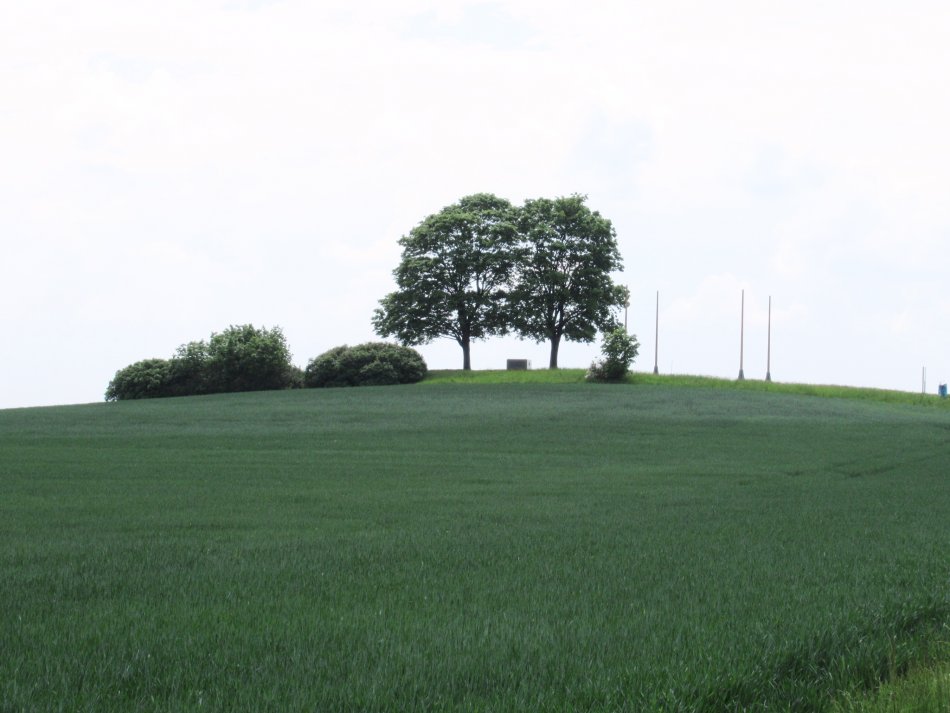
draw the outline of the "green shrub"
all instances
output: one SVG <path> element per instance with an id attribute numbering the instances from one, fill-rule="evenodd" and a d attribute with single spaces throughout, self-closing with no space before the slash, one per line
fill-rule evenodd
<path id="1" fill-rule="evenodd" d="M 167 396 L 183 396 L 207 394 L 212 392 L 209 382 L 208 365 L 209 361 L 208 346 L 204 341 L 193 341 L 179 346 L 169 363 L 169 374 Z"/>
<path id="2" fill-rule="evenodd" d="M 160 397 L 169 395 L 169 388 L 171 368 L 171 363 L 164 359 L 147 359 L 135 363 L 117 371 L 113 379 L 108 385 L 105 395 L 106 401 L 112 401 Z"/>
<path id="3" fill-rule="evenodd" d="M 118 372 L 106 391 L 108 401 L 165 396 L 186 396 L 228 392 L 240 392 L 303 387 L 303 371 L 290 363 L 290 352 L 280 328 L 256 328 L 250 324 L 230 327 L 220 333 L 213 333 L 209 341 L 194 341 L 181 345 L 170 360 L 154 359 L 136 363 Z"/>
<path id="4" fill-rule="evenodd" d="M 304 372 L 304 386 L 308 388 L 334 386 L 346 386 L 351 384 L 342 379 L 343 369 L 341 362 L 344 354 L 351 349 L 346 344 L 331 349 L 316 357 L 309 362 Z"/>
<path id="5" fill-rule="evenodd" d="M 284 378 L 285 382 L 285 388 L 292 389 L 299 389 L 304 387 L 304 370 L 292 364 L 289 364 L 286 369 Z"/>
<path id="6" fill-rule="evenodd" d="M 290 363 L 290 352 L 281 329 L 277 327 L 272 329 L 260 328 L 260 330 L 249 324 L 236 326 L 232 325 L 222 333 L 213 333 L 209 342 L 207 370 L 210 390 L 214 392 L 240 392 L 281 389 L 289 385 L 287 380 Z"/>
<path id="7" fill-rule="evenodd" d="M 624 328 L 618 327 L 604 335 L 602 346 L 602 359 L 591 364 L 586 376 L 588 381 L 613 382 L 624 380 L 630 366 L 638 354 L 639 344 L 635 335 L 629 335 Z"/>
<path id="8" fill-rule="evenodd" d="M 372 342 L 351 347 L 346 345 L 335 347 L 310 361 L 304 373 L 304 386 L 310 387 L 361 386 L 412 383 L 422 380 L 427 372 L 427 367 L 420 353 L 408 347 L 382 342 Z"/>

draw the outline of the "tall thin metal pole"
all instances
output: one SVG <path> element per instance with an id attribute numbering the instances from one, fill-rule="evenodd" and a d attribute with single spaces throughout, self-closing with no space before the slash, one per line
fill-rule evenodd
<path id="1" fill-rule="evenodd" d="M 743 367 L 744 361 L 744 290 L 742 290 L 741 316 L 740 327 L 740 367 L 738 376 L 738 380 L 744 380 L 744 371 Z"/>
<path id="2" fill-rule="evenodd" d="M 771 382 L 770 364 L 771 342 L 771 309 L 772 303 L 771 296 L 769 296 L 768 319 L 768 337 L 767 360 L 767 368 L 766 381 Z"/>
<path id="3" fill-rule="evenodd" d="M 656 306 L 655 349 L 655 364 L 653 374 L 658 375 L 659 374 L 658 367 L 658 325 L 659 303 L 659 291 L 657 291 L 656 298 Z"/>

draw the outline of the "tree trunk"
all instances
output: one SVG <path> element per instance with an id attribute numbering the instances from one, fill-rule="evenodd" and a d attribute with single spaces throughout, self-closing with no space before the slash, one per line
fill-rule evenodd
<path id="1" fill-rule="evenodd" d="M 558 369 L 558 353 L 561 336 L 559 335 L 554 335 L 551 340 L 551 346 L 549 364 L 549 369 Z"/>
<path id="2" fill-rule="evenodd" d="M 471 370 L 470 347 L 470 341 L 467 337 L 463 340 L 460 340 L 460 344 L 462 348 L 463 352 L 463 370 L 467 371 Z"/>

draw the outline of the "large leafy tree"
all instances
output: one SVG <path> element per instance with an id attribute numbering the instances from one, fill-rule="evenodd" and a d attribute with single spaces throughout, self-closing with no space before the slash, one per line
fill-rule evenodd
<path id="1" fill-rule="evenodd" d="M 623 267 L 611 221 L 585 206 L 586 196 L 576 194 L 565 198 L 527 200 L 520 212 L 519 228 L 524 248 L 518 269 L 517 286 L 511 296 L 510 313 L 511 325 L 522 337 L 551 343 L 549 368 L 558 368 L 558 353 L 561 340 L 592 343 L 598 331 L 607 331 L 616 325 L 612 309 L 624 303 L 625 289 L 613 283 L 610 273 Z"/>
<path id="2" fill-rule="evenodd" d="M 424 220 L 399 241 L 403 249 L 401 260 L 394 273 L 398 289 L 382 299 L 372 318 L 375 331 L 381 336 L 393 336 L 406 345 L 424 344 L 441 337 L 454 339 L 463 351 L 463 369 L 471 369 L 470 347 L 473 340 L 505 332 L 508 323 L 504 308 L 506 293 L 517 258 L 517 241 L 516 212 L 508 201 L 491 194 L 482 193 L 465 197 Z"/>

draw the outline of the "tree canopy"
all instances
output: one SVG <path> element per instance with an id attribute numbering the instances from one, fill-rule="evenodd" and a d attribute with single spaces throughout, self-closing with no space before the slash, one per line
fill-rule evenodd
<path id="1" fill-rule="evenodd" d="M 624 288 L 614 284 L 609 274 L 623 267 L 612 222 L 586 207 L 586 195 L 528 200 L 521 209 L 490 193 L 470 195 L 424 220 L 399 241 L 404 251 L 394 274 L 398 289 L 384 297 L 373 315 L 373 325 L 379 336 L 393 336 L 406 345 L 424 344 L 442 336 L 454 339 L 463 350 L 463 369 L 471 369 L 471 341 L 512 331 L 524 338 L 551 342 L 550 368 L 558 367 L 558 350 L 562 340 L 593 342 L 598 330 L 607 331 L 616 325 L 611 309 L 624 303 Z"/>
<path id="2" fill-rule="evenodd" d="M 512 293 L 509 310 L 511 325 L 522 337 L 551 343 L 549 368 L 557 368 L 559 346 L 562 339 L 581 342 L 593 342 L 598 331 L 608 331 L 616 324 L 611 309 L 624 303 L 624 288 L 613 283 L 610 273 L 621 269 L 622 263 L 612 222 L 585 206 L 586 196 L 576 195 L 552 199 L 542 198 L 526 201 L 520 212 L 519 231 L 525 248 L 518 263 L 516 285 Z"/>
<path id="3" fill-rule="evenodd" d="M 438 337 L 453 338 L 463 350 L 463 369 L 471 369 L 471 341 L 506 332 L 509 322 L 505 308 L 505 300 L 517 257 L 517 215 L 510 202 L 486 192 L 465 197 L 424 220 L 399 241 L 403 249 L 401 260 L 394 273 L 398 289 L 383 298 L 373 317 L 374 328 L 380 336 L 394 336 L 406 345 L 425 344 Z"/>

